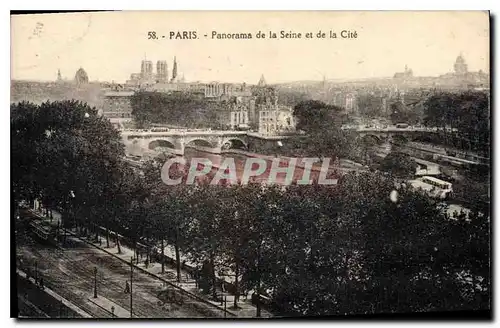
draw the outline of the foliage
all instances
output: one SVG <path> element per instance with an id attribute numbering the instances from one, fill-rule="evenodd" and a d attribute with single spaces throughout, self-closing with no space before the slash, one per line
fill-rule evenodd
<path id="1" fill-rule="evenodd" d="M 191 93 L 185 92 L 162 93 L 158 92 L 136 92 L 131 98 L 132 115 L 139 126 L 146 126 L 152 123 L 166 123 L 190 128 L 213 127 L 208 124 L 217 124 L 217 112 L 227 104 L 223 102 L 208 102 L 199 95 Z"/>
<path id="2" fill-rule="evenodd" d="M 415 173 L 418 166 L 416 162 L 408 155 L 403 153 L 397 152 L 390 152 L 382 161 L 380 167 L 381 170 L 389 172 L 396 176 L 403 177 L 412 177 Z"/>
<path id="3" fill-rule="evenodd" d="M 12 141 L 11 150 L 13 167 L 12 182 L 16 197 L 31 199 L 36 197 L 42 199 L 46 205 L 53 208 L 58 207 L 92 208 L 103 204 L 103 197 L 110 196 L 114 186 L 120 182 L 121 159 L 124 153 L 118 132 L 113 129 L 109 121 L 97 115 L 97 111 L 82 103 L 74 101 L 64 101 L 60 102 L 48 102 L 37 105 L 24 102 L 11 105 L 11 135 Z"/>
<path id="4" fill-rule="evenodd" d="M 345 131 L 341 130 L 341 125 L 346 118 L 342 108 L 326 104 L 322 102 L 314 100 L 302 101 L 294 107 L 294 115 L 298 121 L 297 128 L 306 132 L 306 136 L 296 136 L 287 140 L 285 144 L 284 151 L 294 153 L 300 153 L 307 156 L 324 157 L 337 157 L 346 156 L 353 141 L 352 135 Z"/>
<path id="5" fill-rule="evenodd" d="M 141 174 L 122 164 L 123 149 L 119 144 L 119 136 L 107 121 L 97 116 L 94 110 L 79 102 L 35 104 L 23 103 L 11 106 L 12 160 L 14 164 L 12 185 L 17 199 L 40 197 L 53 206 L 68 206 L 68 195 L 73 191 L 76 196 L 73 201 L 83 224 L 104 224 L 135 242 L 140 241 L 151 246 L 166 241 L 191 259 L 201 271 L 200 286 L 214 294 L 218 275 L 238 274 L 234 292 L 252 289 L 269 296 L 276 311 L 290 315 L 324 315 L 391 312 L 407 312 L 490 309 L 490 213 L 484 209 L 470 214 L 469 218 L 449 218 L 440 204 L 406 186 L 397 187 L 393 179 L 379 173 L 346 174 L 333 186 L 316 185 L 280 187 L 255 184 L 230 186 L 214 186 L 202 183 L 196 186 L 165 186 L 160 179 L 161 161 L 146 162 Z M 330 124 L 321 124 L 324 139 L 329 148 L 335 146 L 329 139 L 342 143 L 342 130 L 330 129 L 336 118 L 331 117 Z M 303 108 L 315 108 L 326 118 L 333 114 L 318 103 L 310 103 Z M 395 162 L 405 162 L 398 154 L 390 154 L 386 165 L 393 170 Z M 317 119 L 311 116 L 311 122 L 303 121 L 306 126 Z M 397 191 L 397 200 L 388 196 Z M 414 163 L 407 160 L 404 169 Z M 302 111 L 303 119 L 309 115 Z"/>
<path id="6" fill-rule="evenodd" d="M 414 108 L 409 107 L 405 105 L 402 101 L 396 101 L 390 105 L 390 109 L 391 113 L 390 115 L 391 121 L 394 124 L 402 123 L 415 124 L 419 119 L 418 115 Z"/>
<path id="7" fill-rule="evenodd" d="M 342 108 L 331 105 L 327 105 L 321 101 L 311 100 L 306 100 L 296 105 L 293 110 L 293 114 L 297 120 L 297 129 L 310 133 L 317 130 L 326 130 L 332 128 L 332 125 L 339 128 L 341 124 L 341 116 Z"/>
<path id="8" fill-rule="evenodd" d="M 386 114 L 383 107 L 383 97 L 370 94 L 362 94 L 357 97 L 358 106 L 361 111 L 361 115 L 372 118 L 383 116 Z"/>
<path id="9" fill-rule="evenodd" d="M 428 98 L 424 104 L 425 122 L 426 125 L 439 127 L 443 129 L 442 134 L 440 137 L 441 141 L 459 148 L 476 150 L 489 155 L 490 141 L 490 109 L 489 94 L 481 91 L 465 91 L 467 92 L 455 93 L 445 92 L 437 93 Z M 458 129 L 458 137 L 447 132 L 446 127 Z"/>

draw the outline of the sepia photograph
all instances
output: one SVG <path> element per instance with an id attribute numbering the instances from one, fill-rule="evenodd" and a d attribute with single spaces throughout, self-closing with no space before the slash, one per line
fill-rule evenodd
<path id="1" fill-rule="evenodd" d="M 404 318 L 492 319 L 491 160 L 490 15 L 488 11 L 98 11 L 93 12 L 11 13 L 10 145 L 11 297 L 11 317 L 19 319 L 323 319 Z"/>

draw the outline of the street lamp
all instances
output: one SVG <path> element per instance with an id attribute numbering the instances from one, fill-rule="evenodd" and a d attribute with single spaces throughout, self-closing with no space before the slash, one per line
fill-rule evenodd
<path id="1" fill-rule="evenodd" d="M 72 208 L 73 204 L 73 200 L 75 197 L 75 195 L 72 189 L 71 191 L 70 189 L 69 194 L 69 203 L 71 215 L 73 215 L 73 211 Z M 64 231 L 63 242 L 64 244 L 66 241 L 67 231 L 66 226 L 63 221 L 62 226 Z"/>
<path id="2" fill-rule="evenodd" d="M 134 317 L 133 316 L 133 305 L 132 290 L 133 272 L 133 257 L 131 257 L 130 262 L 130 298 L 130 318 Z"/>
<path id="3" fill-rule="evenodd" d="M 227 295 L 224 295 L 224 318 L 228 317 L 227 316 Z"/>
<path id="4" fill-rule="evenodd" d="M 260 300 L 261 296 L 260 294 L 261 284 L 261 274 L 260 270 L 261 260 L 261 250 L 263 243 L 264 245 L 264 240 L 261 240 L 258 247 L 257 254 L 257 269 L 258 277 L 257 292 L 256 303 L 257 301 L 256 312 L 256 317 L 261 317 L 261 304 Z"/>
<path id="5" fill-rule="evenodd" d="M 74 190 L 70 190 L 71 204 L 71 214 L 73 218 L 73 224 L 76 230 L 76 217 L 74 211 L 74 203 L 75 195 L 73 191 Z"/>
<path id="6" fill-rule="evenodd" d="M 276 152 L 276 156 L 278 159 L 279 155 L 278 153 L 280 152 L 281 147 L 283 147 L 283 145 L 282 141 L 277 141 L 277 145 L 278 147 Z"/>
<path id="7" fill-rule="evenodd" d="M 97 298 L 97 267 L 94 267 L 94 298 Z"/>
<path id="8" fill-rule="evenodd" d="M 35 284 L 38 284 L 38 264 L 36 260 L 35 262 L 35 275 L 34 280 L 35 278 Z"/>

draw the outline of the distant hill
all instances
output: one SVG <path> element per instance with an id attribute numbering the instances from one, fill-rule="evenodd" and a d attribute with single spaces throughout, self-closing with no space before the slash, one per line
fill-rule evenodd
<path id="1" fill-rule="evenodd" d="M 11 103 L 23 101 L 27 101 L 39 104 L 48 100 L 52 101 L 69 100 L 77 100 L 88 103 L 91 107 L 102 108 L 104 98 L 101 85 L 97 83 L 91 83 L 78 86 L 76 84 L 68 82 L 46 82 L 13 80 L 11 83 Z"/>

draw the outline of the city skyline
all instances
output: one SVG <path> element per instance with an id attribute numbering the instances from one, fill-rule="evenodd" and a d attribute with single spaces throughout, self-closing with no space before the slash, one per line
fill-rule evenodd
<path id="1" fill-rule="evenodd" d="M 452 71 L 454 62 L 459 54 L 463 55 L 471 71 L 489 72 L 489 18 L 487 12 L 255 12 L 146 12 L 103 13 L 53 14 L 16 16 L 12 17 L 11 79 L 52 81 L 57 79 L 58 69 L 64 79 L 73 79 L 76 71 L 82 66 L 92 80 L 122 83 L 129 79 L 131 73 L 139 72 L 144 55 L 155 64 L 157 60 L 167 60 L 168 72 L 172 71 L 173 59 L 177 57 L 179 76 L 185 75 L 187 81 L 209 82 L 213 81 L 257 83 L 262 73 L 270 84 L 298 81 L 347 80 L 390 77 L 403 70 L 406 65 L 413 70 L 415 76 L 438 76 Z M 319 30 L 328 33 L 330 29 L 338 34 L 343 30 L 356 31 L 357 38 L 317 39 L 256 39 L 255 34 L 260 30 L 264 32 L 285 30 L 294 33 L 312 32 L 315 36 Z M 225 40 L 211 39 L 212 30 L 221 33 L 252 33 L 252 40 Z M 170 31 L 197 31 L 198 40 L 169 40 Z M 158 40 L 148 40 L 149 30 L 167 36 Z"/>

